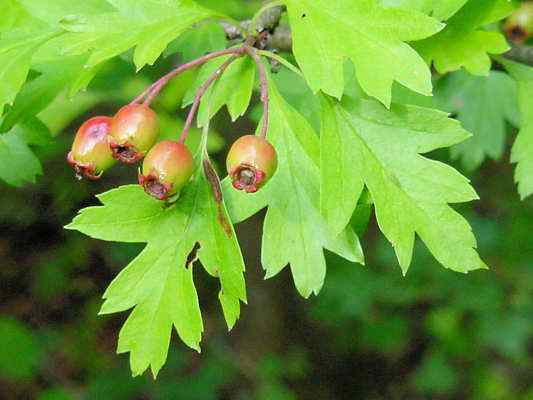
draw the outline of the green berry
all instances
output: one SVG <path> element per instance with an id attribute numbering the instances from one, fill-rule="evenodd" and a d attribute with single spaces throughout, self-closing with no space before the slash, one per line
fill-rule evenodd
<path id="1" fill-rule="evenodd" d="M 109 145 L 109 134 L 111 126 L 112 118 L 104 116 L 98 116 L 90 119 L 83 123 L 77 132 L 70 152 L 68 153 L 67 160 L 76 172 L 76 174 L 80 179 L 84 176 L 89 179 L 94 180 L 98 179 L 105 170 L 114 164 L 113 155 Z"/>
<path id="2" fill-rule="evenodd" d="M 143 186 L 146 193 L 160 200 L 166 200 L 180 192 L 183 187 L 187 184 L 193 174 L 194 164 L 193 158 L 190 152 L 186 146 L 174 141 L 166 140 L 158 143 L 149 151 L 143 162 L 142 171 L 139 175 L 139 184 Z"/>
<path id="3" fill-rule="evenodd" d="M 274 174 L 277 168 L 277 155 L 273 146 L 265 139 L 261 137 L 252 135 L 246 135 L 239 138 L 232 146 L 228 154 L 226 164 L 228 173 L 232 180 L 232 186 L 239 190 L 243 190 L 248 193 L 253 193 L 260 189 Z"/>
<path id="4" fill-rule="evenodd" d="M 141 104 L 130 104 L 121 108 L 114 117 L 111 128 L 111 147 L 113 151 L 113 155 L 117 160 L 129 164 L 133 164 L 143 158 L 146 153 L 155 143 L 159 132 L 159 124 L 157 114 L 148 106 Z"/>

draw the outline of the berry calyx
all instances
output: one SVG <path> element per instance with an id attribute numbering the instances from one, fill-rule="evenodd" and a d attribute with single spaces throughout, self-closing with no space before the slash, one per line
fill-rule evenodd
<path id="1" fill-rule="evenodd" d="M 149 106 L 142 104 L 130 104 L 121 108 L 113 118 L 110 135 L 110 143 L 113 153 L 113 157 L 120 161 L 129 164 L 133 164 L 143 158 L 145 154 L 155 143 L 159 130 L 159 124 L 157 115 Z"/>
<path id="2" fill-rule="evenodd" d="M 277 155 L 273 146 L 265 139 L 259 136 L 250 135 L 246 135 L 239 138 L 232 146 L 228 154 L 226 164 L 228 173 L 231 178 L 233 187 L 239 190 L 243 190 L 248 193 L 253 193 L 260 189 L 273 175 L 277 168 Z"/>
<path id="3" fill-rule="evenodd" d="M 112 122 L 112 118 L 104 116 L 98 116 L 90 119 L 83 123 L 77 132 L 70 151 L 67 156 L 67 161 L 74 169 L 79 180 L 84 176 L 89 179 L 94 180 L 99 179 L 105 169 L 113 165 L 115 161 L 111 150 L 109 146 L 109 134 Z"/>
<path id="4" fill-rule="evenodd" d="M 142 170 L 139 174 L 139 184 L 142 185 L 146 193 L 160 200 L 166 200 L 175 195 L 187 184 L 192 175 L 194 167 L 193 157 L 187 147 L 183 144 L 174 141 L 166 140 L 158 143 L 149 151 L 143 162 Z"/>
<path id="5" fill-rule="evenodd" d="M 503 27 L 507 37 L 511 41 L 517 44 L 522 44 L 532 36 L 533 36 L 533 2 L 526 2 L 513 12 L 506 21 Z"/>

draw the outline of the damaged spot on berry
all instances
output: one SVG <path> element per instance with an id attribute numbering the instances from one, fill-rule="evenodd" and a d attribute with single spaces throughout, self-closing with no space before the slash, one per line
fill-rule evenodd
<path id="1" fill-rule="evenodd" d="M 193 172 L 193 158 L 186 146 L 177 142 L 166 140 L 155 145 L 148 153 L 143 162 L 142 170 L 139 174 L 139 184 L 142 185 L 146 193 L 160 200 L 168 200 L 175 195 L 187 184 L 191 177 Z"/>
<path id="2" fill-rule="evenodd" d="M 277 158 L 276 151 L 270 143 L 261 137 L 252 135 L 246 135 L 238 139 L 233 145 L 228 153 L 227 162 L 227 169 L 232 181 L 232 186 L 238 190 L 242 190 L 248 193 L 255 193 L 270 179 L 277 169 Z"/>
<path id="3" fill-rule="evenodd" d="M 98 116 L 87 120 L 77 131 L 71 150 L 67 156 L 67 162 L 73 167 L 77 179 L 81 179 L 84 177 L 91 180 L 99 179 L 105 170 L 114 164 L 114 160 L 112 156 L 112 152 L 109 146 L 109 135 L 112 118 L 104 116 Z"/>
<path id="4" fill-rule="evenodd" d="M 111 143 L 111 148 L 113 152 L 113 157 L 118 160 L 124 163 L 129 164 L 134 164 L 144 157 L 144 153 L 136 151 L 134 147 L 130 144 L 118 145 Z"/>

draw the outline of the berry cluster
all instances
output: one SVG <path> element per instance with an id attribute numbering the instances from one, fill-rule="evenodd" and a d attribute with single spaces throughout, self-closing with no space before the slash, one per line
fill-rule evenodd
<path id="1" fill-rule="evenodd" d="M 242 136 L 232 145 L 227 158 L 227 170 L 234 188 L 250 193 L 256 192 L 272 177 L 277 167 L 277 157 L 275 149 L 265 138 L 268 128 L 268 89 L 265 69 L 256 50 L 252 45 L 255 39 L 247 39 L 242 46 L 211 53 L 177 68 L 161 78 L 149 87 L 129 104 L 121 108 L 113 117 L 101 116 L 94 117 L 82 124 L 76 135 L 67 159 L 79 179 L 83 177 L 93 180 L 100 178 L 103 172 L 117 161 L 128 164 L 135 164 L 144 158 L 137 180 L 143 187 L 146 193 L 160 200 L 168 201 L 175 198 L 192 177 L 195 164 L 191 153 L 184 143 L 202 98 L 211 84 L 223 74 L 225 70 L 236 58 L 247 55 L 253 58 L 259 70 L 261 85 L 261 98 L 264 108 L 261 132 L 259 136 L 249 135 Z M 187 69 L 196 67 L 212 59 L 224 55 L 231 55 L 198 90 L 181 135 L 177 141 L 165 140 L 158 142 L 159 126 L 157 114 L 150 108 L 150 104 L 164 86 L 174 77 Z"/>

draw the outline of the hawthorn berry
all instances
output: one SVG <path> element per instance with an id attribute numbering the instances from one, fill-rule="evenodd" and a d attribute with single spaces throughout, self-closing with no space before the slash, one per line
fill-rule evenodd
<path id="1" fill-rule="evenodd" d="M 84 176 L 89 179 L 94 180 L 99 179 L 104 170 L 110 167 L 115 162 L 109 144 L 109 134 L 111 126 L 112 118 L 104 116 L 98 116 L 90 119 L 83 123 L 77 132 L 70 151 L 67 156 L 68 163 L 74 168 L 77 177 L 81 179 Z"/>
<path id="2" fill-rule="evenodd" d="M 156 114 L 149 106 L 142 104 L 130 104 L 121 108 L 113 118 L 110 135 L 110 143 L 113 153 L 113 157 L 120 161 L 129 164 L 133 164 L 143 158 L 145 154 L 154 144 L 157 138 L 159 127 L 159 122 Z"/>
<path id="3" fill-rule="evenodd" d="M 527 40 L 533 35 L 533 2 L 527 2 L 522 4 L 519 8 L 512 13 L 506 21 L 503 28 L 509 40 L 518 44 L 524 43 Z"/>
<path id="4" fill-rule="evenodd" d="M 192 176 L 194 165 L 193 158 L 187 147 L 183 144 L 169 140 L 164 140 L 155 145 L 148 153 L 143 162 L 142 170 L 139 174 L 139 184 L 142 185 L 146 193 L 160 200 L 166 200 L 180 191 L 185 186 Z"/>
<path id="5" fill-rule="evenodd" d="M 239 190 L 243 190 L 248 193 L 253 193 L 260 189 L 272 176 L 275 172 L 277 168 L 277 155 L 273 146 L 265 139 L 259 136 L 250 135 L 246 135 L 239 138 L 232 146 L 229 151 L 226 162 L 227 169 L 228 173 L 231 178 L 233 187 Z"/>

